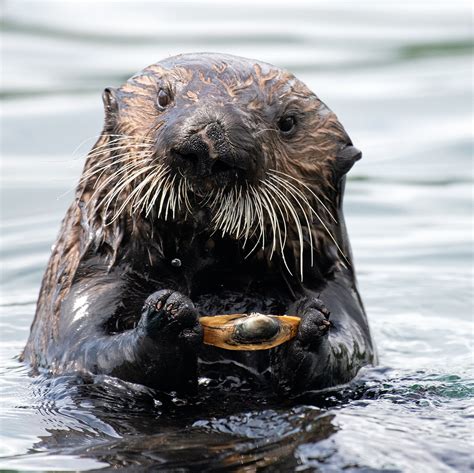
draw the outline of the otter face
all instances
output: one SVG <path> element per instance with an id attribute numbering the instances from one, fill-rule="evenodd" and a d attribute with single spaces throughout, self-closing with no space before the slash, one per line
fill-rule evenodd
<path id="1" fill-rule="evenodd" d="M 297 239 L 300 253 L 306 241 L 314 245 L 316 227 L 329 228 L 334 218 L 338 184 L 342 176 L 360 156 L 334 114 L 300 81 L 288 72 L 268 64 L 233 56 L 213 54 L 193 54 L 173 57 L 146 68 L 116 90 L 105 89 L 104 96 L 106 119 L 103 141 L 109 140 L 109 162 L 117 176 L 117 184 L 112 180 L 102 188 L 109 191 L 103 201 L 108 207 L 112 204 L 121 211 L 139 212 L 165 219 L 183 212 L 191 215 L 199 208 L 208 208 L 214 228 L 237 239 L 256 240 L 257 244 L 270 241 L 271 253 L 279 249 L 282 254 L 288 241 Z M 97 172 L 92 162 L 91 173 Z M 100 143 L 104 150 L 108 143 Z"/>
<path id="2" fill-rule="evenodd" d="M 309 169 L 314 178 L 315 170 L 327 174 L 321 166 L 323 162 L 334 157 L 338 149 L 349 141 L 334 115 L 305 85 L 288 72 L 267 64 L 237 57 L 207 54 L 177 56 L 148 67 L 133 77 L 116 91 L 107 90 L 105 100 L 110 123 L 116 132 L 121 131 L 138 139 L 142 138 L 154 142 L 157 163 L 165 163 L 177 173 L 188 178 L 196 188 L 203 186 L 208 188 L 241 182 L 258 183 L 269 169 L 290 169 L 295 166 Z"/>

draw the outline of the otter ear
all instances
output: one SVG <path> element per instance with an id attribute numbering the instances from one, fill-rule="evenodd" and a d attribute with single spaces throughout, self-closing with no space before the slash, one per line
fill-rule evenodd
<path id="1" fill-rule="evenodd" d="M 117 121 L 116 118 L 118 114 L 118 102 L 116 92 L 116 90 L 112 88 L 106 88 L 103 93 L 102 97 L 104 105 L 105 117 L 104 130 L 108 131 L 112 130 L 115 126 Z"/>
<path id="2" fill-rule="evenodd" d="M 116 96 L 116 89 L 110 88 L 106 88 L 103 93 L 102 96 L 105 112 L 107 116 L 111 114 L 111 115 L 115 115 L 117 113 L 118 109 L 118 104 Z"/>
<path id="3" fill-rule="evenodd" d="M 347 145 L 340 149 L 336 155 L 336 163 L 337 173 L 340 178 L 347 173 L 351 169 L 355 162 L 362 158 L 362 152 L 355 147 L 351 144 Z"/>

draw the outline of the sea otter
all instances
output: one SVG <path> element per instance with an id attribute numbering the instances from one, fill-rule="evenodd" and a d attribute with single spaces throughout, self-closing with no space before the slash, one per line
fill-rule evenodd
<path id="1" fill-rule="evenodd" d="M 362 366 L 374 362 L 374 350 L 364 309 L 357 287 L 342 207 L 346 173 L 361 156 L 333 112 L 294 75 L 273 65 L 236 56 L 204 53 L 174 56 L 146 68 L 117 89 L 104 89 L 105 123 L 102 134 L 88 155 L 74 200 L 64 219 L 42 283 L 36 313 L 22 358 L 37 371 L 42 368 L 53 374 L 68 372 L 109 375 L 164 391 L 193 392 L 199 377 L 210 380 L 235 375 L 278 391 L 298 392 L 329 387 L 350 381 Z M 296 315 L 302 319 L 295 339 L 269 350 L 232 352 L 202 344 L 201 316 L 253 312 Z"/>

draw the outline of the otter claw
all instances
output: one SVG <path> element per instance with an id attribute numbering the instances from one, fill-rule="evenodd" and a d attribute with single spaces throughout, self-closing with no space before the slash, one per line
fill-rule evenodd
<path id="1" fill-rule="evenodd" d="M 296 309 L 302 320 L 299 328 L 297 337 L 300 342 L 304 345 L 311 347 L 317 346 L 323 337 L 327 335 L 332 324 L 329 320 L 330 312 L 321 300 L 317 299 L 306 299 L 301 301 L 296 305 Z"/>
<path id="2" fill-rule="evenodd" d="M 139 326 L 150 338 L 191 340 L 198 341 L 202 339 L 202 330 L 198 321 L 198 313 L 194 307 L 193 303 L 187 297 L 180 293 L 169 290 L 162 290 L 156 292 L 149 296 L 145 302 L 140 321 Z"/>

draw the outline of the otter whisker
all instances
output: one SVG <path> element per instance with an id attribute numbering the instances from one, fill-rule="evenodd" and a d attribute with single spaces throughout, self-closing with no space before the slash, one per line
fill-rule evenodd
<path id="1" fill-rule="evenodd" d="M 282 258 L 285 259 L 284 252 L 284 245 L 286 237 L 285 229 L 283 232 L 284 236 L 283 238 L 282 235 L 281 225 L 286 220 L 283 218 L 279 219 L 279 216 L 282 217 L 281 209 L 276 200 L 271 198 L 274 196 L 270 194 L 265 188 L 261 188 L 262 195 L 263 195 L 269 204 L 271 209 L 274 216 L 274 224 L 272 221 L 272 228 L 274 247 L 276 247 L 276 242 L 277 236 L 280 243 L 280 246 L 282 250 Z M 275 205 L 273 204 L 277 204 L 278 214 L 275 210 Z M 271 260 L 272 255 L 270 255 Z"/>
<path id="2" fill-rule="evenodd" d="M 303 182 L 295 177 L 274 169 L 273 169 L 268 172 L 272 173 L 276 173 L 280 174 L 297 182 L 301 185 L 312 194 L 315 199 L 319 202 L 326 211 L 331 218 L 336 224 L 338 223 L 336 218 L 334 217 L 332 213 L 328 208 L 322 201 L 317 194 L 314 193 L 312 189 Z M 289 184 L 291 184 L 287 181 L 283 181 L 285 182 Z"/>
<path id="3" fill-rule="evenodd" d="M 244 227 L 245 225 L 244 237 L 243 248 L 245 248 L 247 241 L 248 241 L 253 222 L 255 217 L 254 216 L 255 214 L 249 194 L 248 190 L 245 194 L 245 204 Z"/>
<path id="4" fill-rule="evenodd" d="M 173 182 L 173 184 L 171 189 L 170 202 L 170 210 L 173 215 L 173 219 L 176 218 L 176 213 L 180 208 L 180 203 L 178 189 L 179 191 L 179 183 L 177 187 Z"/>
<path id="5" fill-rule="evenodd" d="M 225 224 L 223 229 L 223 233 L 231 233 L 233 229 L 233 221 L 235 221 L 236 215 L 236 208 L 237 202 L 234 196 L 235 190 L 234 186 L 227 194 L 226 202 L 225 209 L 226 207 L 225 218 Z"/>
<path id="6" fill-rule="evenodd" d="M 245 259 L 249 257 L 259 245 L 261 241 L 263 251 L 265 248 L 265 234 L 264 213 L 261 201 L 260 195 L 252 185 L 249 189 L 252 196 L 253 203 L 255 204 L 255 211 L 258 217 L 258 223 L 256 228 L 252 235 L 253 235 L 258 227 L 260 231 L 259 237 L 255 240 L 257 241 L 245 257 Z"/>
<path id="7" fill-rule="evenodd" d="M 104 151 L 112 148 L 116 145 L 121 146 L 125 143 L 130 143 L 130 138 L 121 137 L 116 139 L 108 140 L 103 143 L 92 148 L 87 154 L 87 156 L 94 156 Z"/>
<path id="8" fill-rule="evenodd" d="M 121 179 L 126 177 L 126 172 L 130 167 L 135 168 L 137 165 L 130 163 L 128 165 L 115 171 L 115 172 L 99 183 L 99 185 L 94 188 L 93 187 L 94 191 L 91 196 L 87 205 L 96 204 L 96 199 L 98 199 L 100 194 L 103 190 L 107 188 L 107 186 L 115 181 L 119 178 Z M 113 192 L 117 185 L 118 184 L 112 184 L 112 188 L 106 192 L 104 197 L 109 195 Z"/>
<path id="9" fill-rule="evenodd" d="M 145 148 L 150 149 L 151 145 L 148 143 L 137 143 L 131 142 L 127 140 L 121 140 L 119 141 L 109 142 L 94 149 L 89 153 L 87 155 L 88 158 L 91 158 L 99 156 L 105 152 L 110 153 L 123 149 L 130 148 Z M 113 154 L 107 158 L 109 159 L 113 159 Z M 115 146 L 110 146 L 113 144 Z"/>
<path id="10" fill-rule="evenodd" d="M 286 201 L 288 210 L 293 217 L 293 220 L 295 224 L 298 236 L 299 243 L 300 259 L 300 267 L 301 281 L 303 278 L 303 258 L 304 246 L 303 233 L 301 223 L 299 218 L 294 208 L 289 201 Z M 263 183 L 266 187 L 269 184 L 265 182 Z M 285 203 L 285 200 L 281 201 Z"/>
<path id="11" fill-rule="evenodd" d="M 127 206 L 129 202 L 133 201 L 135 198 L 148 183 L 148 182 L 152 176 L 147 176 L 142 182 L 135 187 L 135 188 L 128 196 L 124 201 L 117 212 L 117 215 L 120 215 L 124 210 Z M 144 173 L 153 169 L 151 165 L 144 169 Z M 130 206 L 130 216 L 132 216 L 132 214 L 133 206 Z"/>
<path id="12" fill-rule="evenodd" d="M 293 198 L 300 208 L 304 214 L 305 219 L 307 224 L 307 227 L 310 228 L 313 222 L 312 218 L 309 218 L 305 209 L 309 211 L 311 216 L 312 212 L 314 215 L 318 214 L 305 195 L 297 191 L 299 190 L 285 181 L 280 179 L 274 179 L 274 176 L 270 176 L 269 180 L 273 181 L 277 187 L 283 185 L 284 190 Z"/>
<path id="13" fill-rule="evenodd" d="M 110 224 L 117 219 L 120 214 L 117 210 L 118 207 L 121 206 L 121 201 L 119 200 L 122 193 L 126 196 L 127 194 L 126 190 L 131 181 L 123 182 L 123 185 L 114 187 L 114 191 L 113 195 L 106 194 L 99 204 L 99 206 L 102 206 L 104 215 L 108 215 L 110 206 L 114 206 L 113 207 L 112 215 Z"/>
<path id="14" fill-rule="evenodd" d="M 219 189 L 217 192 L 209 194 L 209 198 L 201 205 L 205 206 L 206 205 L 208 200 L 209 200 L 214 196 L 215 196 L 211 204 L 210 203 L 211 208 L 213 208 L 218 204 L 219 206 L 213 217 L 214 222 L 218 227 L 219 223 L 219 222 L 222 217 L 224 208 L 222 198 L 222 189 Z"/>
<path id="15" fill-rule="evenodd" d="M 227 211 L 225 215 L 226 222 L 225 229 L 227 233 L 236 235 L 237 231 L 236 230 L 236 223 L 238 218 L 239 198 L 236 186 L 234 186 L 228 194 L 228 198 L 226 202 L 226 209 Z"/>
<path id="16" fill-rule="evenodd" d="M 274 202 L 280 212 L 281 219 L 284 226 L 284 244 L 286 241 L 286 222 L 289 218 L 288 208 L 291 208 L 291 204 L 289 203 L 287 199 L 282 198 L 279 194 L 277 189 L 269 183 L 263 180 L 261 184 L 269 188 L 269 190 L 275 193 L 272 197 L 276 197 L 275 198 Z M 280 207 L 279 200 L 282 205 Z M 283 215 L 283 211 L 284 213 L 286 215 Z"/>
<path id="17" fill-rule="evenodd" d="M 128 174 L 123 178 L 113 187 L 112 191 L 103 198 L 99 205 L 99 206 L 103 206 L 106 213 L 109 207 L 113 200 L 121 194 L 126 188 L 129 185 L 138 177 L 144 173 L 147 169 L 138 165 L 138 163 L 135 163 L 135 168 L 134 172 L 130 175 Z"/>
<path id="18" fill-rule="evenodd" d="M 224 223 L 226 218 L 226 214 L 228 211 L 228 203 L 229 196 L 224 194 L 224 189 L 222 188 L 216 192 L 212 193 L 210 197 L 215 196 L 210 205 L 211 209 L 215 210 L 215 206 L 218 206 L 212 221 L 213 226 L 214 230 L 211 234 L 211 236 L 215 234 L 218 230 L 222 229 L 223 221 Z"/>
<path id="19" fill-rule="evenodd" d="M 224 229 L 227 233 L 231 234 L 235 234 L 235 227 L 236 221 L 238 217 L 238 198 L 237 191 L 235 187 L 233 187 L 226 200 L 226 208 L 225 219 L 226 225 L 225 223 Z"/>
<path id="20" fill-rule="evenodd" d="M 169 205 L 169 208 L 173 218 L 174 219 L 176 215 L 175 216 L 176 211 L 176 207 L 177 205 L 179 209 L 179 196 L 176 188 L 174 184 L 175 179 L 177 175 L 175 175 L 171 184 L 170 192 L 170 196 L 168 201 Z"/>
<path id="21" fill-rule="evenodd" d="M 83 183 L 88 180 L 95 175 L 98 174 L 97 180 L 99 180 L 106 171 L 116 165 L 128 162 L 130 158 L 130 156 L 128 152 L 122 155 L 118 156 L 115 160 L 107 163 L 100 166 L 94 166 L 88 169 L 84 174 L 84 175 L 79 182 Z"/>
<path id="22" fill-rule="evenodd" d="M 89 201 L 89 202 L 93 202 L 100 192 L 120 176 L 122 176 L 119 181 L 114 184 L 112 188 L 107 194 L 108 195 L 112 194 L 113 192 L 122 181 L 128 177 L 127 173 L 129 170 L 138 169 L 140 164 L 135 162 L 131 162 L 121 167 L 108 177 L 96 187 Z"/>
<path id="23" fill-rule="evenodd" d="M 128 148 L 129 147 L 124 147 L 122 152 L 115 154 L 111 154 L 110 156 L 106 157 L 102 157 L 85 171 L 88 172 L 91 170 L 96 169 L 114 162 L 114 161 L 118 160 L 124 156 L 130 157 L 132 154 Z"/>
<path id="24" fill-rule="evenodd" d="M 100 162 L 94 164 L 88 169 L 83 172 L 83 174 L 78 183 L 78 186 L 80 186 L 89 180 L 94 174 L 99 174 L 101 170 L 105 170 L 109 167 L 112 167 L 116 162 L 107 163 L 105 162 L 115 159 L 119 158 L 122 155 L 115 157 L 115 156 L 102 159 Z M 58 196 L 58 199 L 63 197 L 74 189 L 74 187 L 72 187 L 66 191 Z M 91 154 L 88 154 L 88 160 L 91 156 Z M 99 177 L 99 180 L 103 174 L 102 172 Z M 128 155 L 128 151 L 126 154 Z"/>
<path id="25" fill-rule="evenodd" d="M 125 134 L 123 133 L 119 134 L 115 134 L 103 133 L 102 136 L 105 137 L 109 137 L 114 139 L 110 141 L 130 140 L 128 141 L 135 142 L 143 142 L 154 143 L 153 139 L 146 136 L 146 134 L 138 135 Z"/>
<path id="26" fill-rule="evenodd" d="M 176 179 L 176 175 L 174 175 L 169 183 L 167 190 L 168 192 L 169 190 L 170 194 L 166 203 L 164 219 L 167 220 L 168 218 L 168 214 L 170 210 L 171 206 L 171 203 L 174 202 L 174 184 Z M 173 217 L 174 215 L 174 209 L 173 211 Z M 173 210 L 174 208 L 174 203 L 173 205 Z"/>
<path id="27" fill-rule="evenodd" d="M 100 180 L 100 179 L 106 171 L 112 167 L 116 163 L 109 163 L 109 164 L 99 169 L 93 169 L 97 166 L 93 166 L 86 171 L 84 171 L 82 176 L 78 182 L 76 189 L 78 188 L 96 174 L 100 174 L 96 180 Z M 72 187 L 57 197 L 59 199 L 63 197 L 74 190 L 74 187 Z"/>
<path id="28" fill-rule="evenodd" d="M 236 225 L 236 238 L 240 239 L 241 237 L 241 231 L 242 219 L 244 218 L 245 214 L 245 206 L 246 202 L 244 198 L 242 196 L 242 188 L 239 189 L 238 204 L 237 203 L 238 207 L 239 210 L 237 211 L 238 217 Z"/>
<path id="29" fill-rule="evenodd" d="M 99 135 L 95 135 L 91 137 L 85 139 L 76 146 L 72 153 L 72 158 L 76 154 L 81 147 L 83 145 L 87 142 L 94 139 L 96 140 L 102 137 L 121 137 L 121 138 L 108 141 L 104 144 L 93 147 L 91 151 L 91 152 L 87 154 L 89 155 L 99 149 L 106 147 L 112 143 L 122 141 L 120 140 L 125 140 L 126 135 L 118 135 L 103 134 Z"/>
<path id="30" fill-rule="evenodd" d="M 228 215 L 232 208 L 232 195 L 229 191 L 222 199 L 221 193 L 222 195 L 222 188 L 217 195 L 215 201 L 217 201 L 221 204 L 216 214 L 214 220 L 214 226 L 221 230 L 224 235 L 227 231 L 228 221 Z"/>
<path id="31" fill-rule="evenodd" d="M 126 166 L 129 166 L 129 164 L 140 166 L 147 164 L 151 161 L 149 159 L 152 155 L 153 154 L 149 151 L 140 151 L 140 152 L 133 154 L 129 153 L 128 155 L 126 154 L 120 158 L 120 162 L 125 162 L 130 161 L 130 163 L 125 165 L 121 169 Z"/>
<path id="32" fill-rule="evenodd" d="M 86 172 L 92 169 L 96 169 L 102 166 L 112 163 L 116 162 L 125 156 L 130 157 L 128 158 L 133 159 L 137 153 L 137 150 L 130 150 L 130 146 L 125 146 L 116 149 L 118 150 L 113 150 L 112 154 L 106 158 L 98 157 L 99 161 L 89 168 L 88 168 Z M 115 151 L 119 151 L 118 153 Z"/>
<path id="33" fill-rule="evenodd" d="M 243 247 L 245 247 L 249 238 L 251 234 L 252 228 L 256 229 L 255 220 L 256 216 L 254 207 L 251 200 L 249 192 L 247 188 L 243 198 L 244 202 L 243 209 L 243 221 L 242 234 L 244 239 L 243 243 Z"/>
<path id="34" fill-rule="evenodd" d="M 160 194 L 166 183 L 169 178 L 170 169 L 166 165 L 163 170 L 156 174 L 153 186 L 151 190 L 152 192 L 148 194 L 145 202 L 146 208 L 145 215 L 148 216 L 151 212 Z M 159 218 L 161 211 L 161 203 L 160 208 L 157 214 L 158 218 Z"/>
<path id="35" fill-rule="evenodd" d="M 137 157 L 140 153 L 134 154 L 129 150 L 127 149 L 121 153 L 114 155 L 108 157 L 101 160 L 95 164 L 85 171 L 85 176 L 89 177 L 93 175 L 98 171 L 99 171 L 103 168 L 106 168 L 110 166 L 117 165 Z M 151 156 L 151 152 L 147 153 L 147 157 Z M 142 150 L 141 154 L 143 154 Z"/>
<path id="36" fill-rule="evenodd" d="M 150 173 L 149 179 L 150 184 L 147 189 L 134 205 L 135 209 L 141 208 L 141 212 L 146 206 L 154 192 L 157 185 L 159 184 L 161 175 L 164 171 L 166 166 L 163 164 L 154 167 L 154 171 Z"/>
<path id="37" fill-rule="evenodd" d="M 119 138 L 107 141 L 101 145 L 96 145 L 86 156 L 88 161 L 109 151 L 115 149 L 113 146 L 111 149 L 110 145 L 114 143 L 119 143 L 131 139 L 127 135 L 123 135 L 102 133 L 101 135 L 95 135 L 91 137 L 87 138 L 78 144 L 71 154 L 71 158 L 74 160 L 76 154 L 83 144 L 93 139 L 97 139 L 101 137 L 119 137 Z M 94 163 L 90 168 L 83 172 L 83 174 L 78 184 L 79 186 L 85 182 L 91 174 L 90 171 L 94 168 L 103 165 L 104 162 L 114 157 L 109 156 L 108 158 L 103 158 L 99 163 Z M 58 197 L 58 199 L 63 197 L 75 188 L 71 188 L 66 191 Z"/>
<path id="38" fill-rule="evenodd" d="M 247 208 L 246 213 L 248 216 L 247 228 L 244 242 L 243 247 L 245 247 L 248 240 L 252 238 L 258 230 L 264 228 L 263 223 L 263 218 L 260 211 L 261 209 L 259 205 L 254 205 L 253 198 L 254 193 L 258 195 L 255 190 L 253 186 L 249 186 L 246 193 Z M 257 222 L 253 221 L 256 217 Z"/>
<path id="39" fill-rule="evenodd" d="M 180 179 L 178 187 L 178 209 L 180 212 L 182 203 L 186 208 L 188 211 L 189 209 L 188 205 L 187 207 L 186 196 L 186 189 L 187 183 L 185 178 L 184 177 Z"/>
<path id="40" fill-rule="evenodd" d="M 189 196 L 188 194 L 190 190 L 190 187 L 188 181 L 186 177 L 183 178 L 184 184 L 184 199 L 185 205 L 189 213 L 192 213 L 193 211 L 192 206 L 189 200 Z"/>
<path id="41" fill-rule="evenodd" d="M 278 202 L 278 199 L 275 199 L 275 203 L 282 217 L 281 222 L 282 220 L 283 232 L 283 239 L 280 231 L 280 238 L 279 236 L 281 251 L 281 256 L 283 263 L 290 275 L 294 275 L 293 274 L 288 265 L 286 259 L 285 254 L 285 250 L 287 238 L 287 224 L 286 222 L 288 218 L 288 214 L 287 205 L 284 201 L 279 200 L 282 203 L 283 209 Z M 285 217 L 283 217 L 283 210 L 285 213 Z"/>
<path id="42" fill-rule="evenodd" d="M 260 233 L 259 238 L 257 241 L 257 246 L 259 241 L 261 241 L 262 249 L 263 251 L 265 247 L 265 222 L 263 206 L 262 204 L 260 195 L 255 187 L 252 187 L 252 190 L 256 205 L 255 207 L 259 217 L 259 227 Z"/>
<path id="43" fill-rule="evenodd" d="M 266 189 L 260 187 L 260 194 L 262 198 L 261 202 L 263 207 L 266 211 L 269 218 L 272 232 L 272 239 L 271 250 L 269 258 L 271 260 L 275 251 L 277 242 L 276 240 L 276 236 L 279 231 L 279 225 L 278 218 L 274 210 L 271 199 L 268 196 Z"/>
<path id="44" fill-rule="evenodd" d="M 205 197 L 205 198 L 200 201 L 200 205 L 204 207 L 206 206 L 212 201 L 211 207 L 212 207 L 216 206 L 214 205 L 216 201 L 220 192 L 221 194 L 223 189 L 219 189 L 218 191 L 213 191 L 208 193 Z"/>
<path id="45" fill-rule="evenodd" d="M 138 209 L 141 213 L 148 205 L 152 195 L 160 184 L 160 180 L 167 171 L 166 166 L 164 165 L 159 165 L 150 175 L 147 180 L 151 183 L 148 188 L 137 200 L 132 207 L 136 210 Z M 148 212 L 145 214 L 148 215 Z"/>
<path id="46" fill-rule="evenodd" d="M 222 221 L 224 221 L 225 213 L 227 209 L 224 202 L 228 199 L 227 195 L 223 203 L 221 200 L 220 204 L 221 204 L 217 211 L 215 215 L 214 222 L 214 227 L 216 227 L 216 232 L 218 230 L 217 229 L 221 229 L 225 234 L 225 229 L 222 229 L 220 223 Z"/>
<path id="47" fill-rule="evenodd" d="M 273 175 L 269 178 L 275 179 L 285 186 L 286 190 L 297 198 L 302 198 L 312 213 L 314 213 L 318 220 L 322 220 L 322 218 L 316 211 L 307 198 L 307 197 L 300 193 L 300 190 L 291 183 L 279 177 Z M 314 196 L 319 200 L 317 196 L 309 189 L 313 196 Z M 338 222 L 333 218 L 336 224 Z M 321 222 L 326 223 L 327 222 Z"/>
<path id="48" fill-rule="evenodd" d="M 150 180 L 151 183 L 147 191 L 143 193 L 143 195 L 137 202 L 134 206 L 135 209 L 140 212 L 145 212 L 145 218 L 149 215 L 152 209 L 151 203 L 155 201 L 158 195 L 158 191 L 162 183 L 161 179 L 165 173 L 164 169 L 158 169 L 151 173 Z"/>
<path id="49" fill-rule="evenodd" d="M 299 241 L 300 261 L 300 273 L 301 281 L 303 281 L 303 270 L 304 260 L 303 262 L 304 247 L 303 230 L 300 219 L 298 215 L 296 210 L 291 202 L 277 187 L 267 181 L 263 181 L 262 184 L 272 190 L 276 197 L 278 197 L 282 203 L 286 208 L 291 215 L 295 224 L 298 234 Z M 303 207 L 299 205 L 306 219 L 307 227 L 310 237 L 310 243 L 311 263 L 312 265 L 313 249 L 311 231 L 308 219 L 304 211 Z"/>
<path id="50" fill-rule="evenodd" d="M 109 185 L 111 182 L 116 181 L 111 190 L 100 200 L 99 207 L 104 205 L 104 214 L 107 214 L 109 208 L 113 200 L 118 197 L 123 190 L 140 175 L 152 169 L 150 165 L 146 166 L 144 165 L 149 159 L 151 155 L 151 151 L 149 146 L 144 147 L 140 146 L 140 152 L 132 154 L 126 145 L 127 151 L 118 156 L 116 154 L 110 162 L 96 169 L 92 168 L 88 174 L 90 176 L 100 172 L 99 179 L 112 166 L 124 163 L 127 164 L 121 166 L 100 184 L 95 190 L 90 201 L 95 201 L 95 196 L 100 193 L 102 189 Z M 139 185 L 138 190 L 136 189 L 127 197 L 117 211 L 117 205 L 115 205 L 114 215 L 110 223 L 114 222 L 132 200 L 142 188 L 143 186 Z"/>
<path id="51" fill-rule="evenodd" d="M 237 239 L 238 235 L 237 222 L 239 217 L 240 201 L 241 193 L 243 188 L 240 187 L 238 192 L 236 187 L 234 186 L 232 190 L 232 203 L 229 208 L 230 212 L 229 224 L 228 222 L 229 233 L 235 234 Z"/>
<path id="52" fill-rule="evenodd" d="M 321 224 L 330 238 L 333 242 L 340 253 L 346 262 L 350 265 L 350 261 L 349 260 L 337 242 L 334 236 L 326 224 L 315 210 L 308 202 L 309 208 Z M 315 195 L 306 185 L 305 187 L 309 189 L 313 195 Z M 286 183 L 284 184 L 289 184 L 288 182 L 282 181 Z"/>
<path id="53" fill-rule="evenodd" d="M 304 195 L 298 194 L 292 192 L 291 188 L 287 188 L 287 190 L 294 199 L 297 204 L 301 210 L 306 223 L 306 227 L 308 232 L 309 237 L 310 251 L 310 265 L 313 266 L 314 262 L 314 254 L 313 240 L 310 220 L 304 207 L 299 200 L 301 199 L 311 211 L 312 209 L 310 204 Z M 267 185 L 271 185 L 275 191 L 280 197 L 281 199 L 285 199 L 292 208 L 294 208 L 289 200 L 281 191 L 277 186 L 274 186 L 268 182 L 266 182 Z M 270 180 L 272 177 L 270 175 Z"/>
<path id="54" fill-rule="evenodd" d="M 168 188 L 169 190 L 170 182 L 170 174 L 167 174 L 163 182 L 163 189 L 161 192 L 161 197 L 159 206 L 157 214 L 157 217 L 160 218 L 165 200 L 166 195 Z"/>

